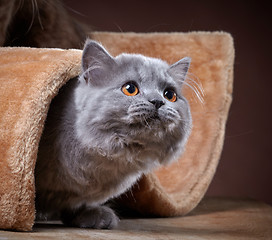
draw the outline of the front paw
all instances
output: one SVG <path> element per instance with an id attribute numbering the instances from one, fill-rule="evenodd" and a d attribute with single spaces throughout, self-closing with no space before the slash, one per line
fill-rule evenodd
<path id="1" fill-rule="evenodd" d="M 61 212 L 61 219 L 64 224 L 69 226 L 73 226 L 83 228 L 105 229 L 111 229 L 117 226 L 119 221 L 119 219 L 115 214 L 111 208 L 105 206 L 91 207 L 85 207 L 85 206 L 76 210 L 66 209 Z"/>

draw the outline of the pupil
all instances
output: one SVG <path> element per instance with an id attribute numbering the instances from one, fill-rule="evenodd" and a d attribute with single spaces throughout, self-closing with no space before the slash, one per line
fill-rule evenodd
<path id="1" fill-rule="evenodd" d="M 132 94 L 133 93 L 135 92 L 135 86 L 132 84 L 128 84 L 126 88 L 128 92 Z"/>
<path id="2" fill-rule="evenodd" d="M 173 93 L 172 91 L 166 91 L 165 95 L 168 99 L 172 99 L 174 94 Z"/>

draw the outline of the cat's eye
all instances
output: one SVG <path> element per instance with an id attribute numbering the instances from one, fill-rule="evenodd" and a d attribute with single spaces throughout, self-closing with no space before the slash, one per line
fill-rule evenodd
<path id="1" fill-rule="evenodd" d="M 170 89 L 166 89 L 164 92 L 164 97 L 171 102 L 175 102 L 177 100 L 177 96 L 175 92 L 176 91 L 174 91 Z"/>
<path id="2" fill-rule="evenodd" d="M 125 84 L 122 87 L 122 91 L 125 95 L 130 96 L 134 96 L 138 94 L 139 90 L 137 86 L 133 83 L 130 82 Z"/>

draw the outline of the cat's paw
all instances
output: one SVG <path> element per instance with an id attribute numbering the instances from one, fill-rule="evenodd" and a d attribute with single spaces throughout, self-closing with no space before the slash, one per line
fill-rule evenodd
<path id="1" fill-rule="evenodd" d="M 115 214 L 113 210 L 108 207 L 104 206 L 99 206 L 95 207 L 83 207 L 79 209 L 75 210 L 66 209 L 61 212 L 61 219 L 64 224 L 69 226 L 73 226 L 83 228 L 105 229 L 111 229 L 117 226 L 119 221 L 119 219 Z"/>

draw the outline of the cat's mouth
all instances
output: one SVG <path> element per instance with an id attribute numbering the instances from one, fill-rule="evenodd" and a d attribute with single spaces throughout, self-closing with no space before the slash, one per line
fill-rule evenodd
<path id="1" fill-rule="evenodd" d="M 156 125 L 161 124 L 161 119 L 158 113 L 150 115 L 142 115 L 136 118 L 133 118 L 133 121 L 130 121 L 130 125 L 139 128 L 148 126 L 148 127 Z"/>
<path id="2" fill-rule="evenodd" d="M 137 127 L 137 128 L 144 127 L 153 128 L 153 127 L 157 128 L 160 126 L 165 127 L 165 125 L 169 124 L 169 123 L 171 119 L 167 116 L 174 115 L 172 113 L 163 109 L 150 108 L 150 105 L 149 107 L 144 104 L 139 104 L 137 105 L 132 105 L 129 109 L 126 117 L 125 118 L 126 123 L 129 123 L 129 125 L 133 125 Z"/>
<path id="3" fill-rule="evenodd" d="M 152 114 L 142 116 L 139 120 L 140 120 L 139 123 L 144 126 L 149 126 L 149 127 L 151 126 L 158 125 L 162 124 L 162 120 L 158 113 L 159 112 L 155 112 Z"/>
<path id="4" fill-rule="evenodd" d="M 161 121 L 161 119 L 158 113 L 159 112 L 155 112 L 154 114 L 149 117 L 150 121 Z"/>

